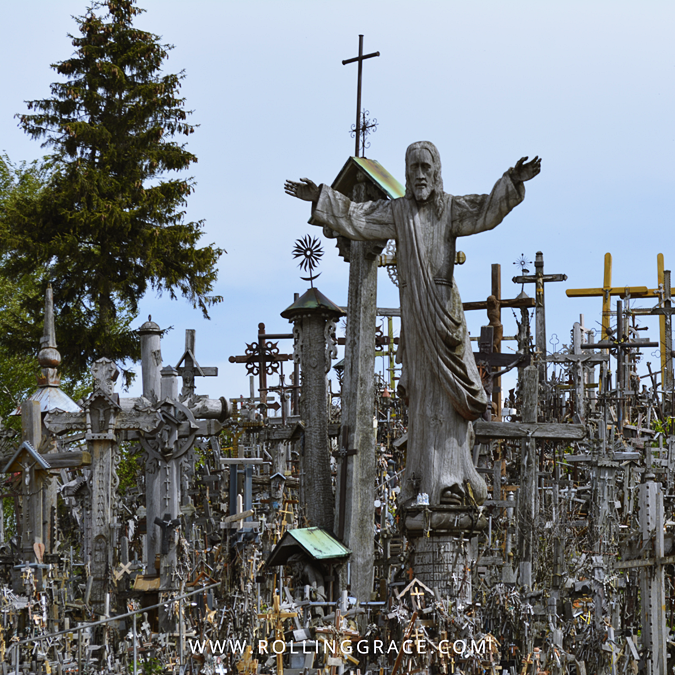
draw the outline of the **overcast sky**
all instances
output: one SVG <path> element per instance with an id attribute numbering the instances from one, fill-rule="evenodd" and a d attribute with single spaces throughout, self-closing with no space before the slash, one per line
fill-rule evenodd
<path id="1" fill-rule="evenodd" d="M 584 312 L 587 326 L 599 324 L 602 300 L 566 299 L 564 289 L 602 285 L 603 255 L 610 250 L 614 262 L 613 285 L 656 285 L 656 254 L 665 253 L 666 270 L 675 267 L 672 230 L 675 105 L 673 28 L 674 2 L 570 1 L 330 1 L 286 0 L 206 1 L 140 0 L 146 11 L 136 24 L 176 46 L 165 65 L 166 72 L 186 71 L 182 92 L 199 128 L 189 140 L 189 148 L 200 159 L 191 172 L 198 184 L 187 210 L 190 220 L 206 219 L 204 245 L 214 242 L 228 251 L 221 260 L 217 292 L 225 297 L 207 322 L 184 301 L 150 295 L 143 301 L 139 326 L 149 313 L 163 327 L 173 327 L 163 346 L 164 362 L 175 365 L 182 353 L 184 329 L 197 328 L 197 357 L 202 365 L 219 366 L 220 374 L 202 385 L 200 392 L 231 397 L 249 391 L 244 367 L 226 361 L 256 339 L 257 324 L 263 320 L 270 332 L 286 332 L 290 326 L 279 315 L 306 286 L 290 254 L 295 239 L 309 232 L 320 237 L 321 230 L 307 225 L 308 205 L 283 194 L 283 179 L 305 176 L 330 184 L 354 148 L 349 132 L 355 116 L 356 66 L 340 63 L 358 52 L 358 33 L 365 34 L 365 52 L 380 51 L 381 56 L 364 63 L 363 105 L 379 123 L 366 156 L 376 159 L 403 183 L 405 148 L 415 140 L 431 140 L 441 152 L 445 190 L 457 194 L 489 192 L 496 179 L 523 155 L 543 157 L 542 173 L 527 185 L 527 198 L 496 230 L 458 241 L 468 260 L 455 273 L 463 301 L 483 300 L 490 292 L 490 263 L 501 263 L 503 297 L 515 297 L 520 289 L 511 282 L 521 252 L 534 261 L 536 250 L 544 251 L 546 273 L 567 273 L 569 281 L 546 286 L 547 330 L 566 343 L 573 323 Z M 0 147 L 15 161 L 35 159 L 44 152 L 19 129 L 13 115 L 25 111 L 24 101 L 47 97 L 56 75 L 48 65 L 71 56 L 73 49 L 67 34 L 77 32 L 72 16 L 85 13 L 86 3 L 79 0 L 4 0 L 0 25 L 0 52 L 3 64 L 0 103 Z M 338 305 L 346 304 L 348 270 L 330 240 L 323 240 L 326 251 L 317 286 Z M 397 306 L 397 290 L 381 270 L 378 304 Z M 476 336 L 487 319 L 477 311 L 468 315 L 470 331 Z M 502 311 L 507 336 L 516 332 L 511 310 Z M 647 359 L 658 364 L 658 355 L 647 352 Z"/>

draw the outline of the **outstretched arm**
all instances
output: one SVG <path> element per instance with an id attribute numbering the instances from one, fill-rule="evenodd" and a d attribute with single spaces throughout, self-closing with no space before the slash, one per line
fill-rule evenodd
<path id="1" fill-rule="evenodd" d="M 459 197 L 453 197 L 453 217 L 452 228 L 454 236 L 465 236 L 492 229 L 501 223 L 504 217 L 518 204 L 524 199 L 525 193 L 524 182 L 530 180 L 540 173 L 541 167 L 541 160 L 538 156 L 529 162 L 527 157 L 520 158 L 514 167 L 509 169 L 495 185 L 490 195 L 470 195 Z"/>
<path id="2" fill-rule="evenodd" d="M 527 163 L 528 157 L 521 158 L 512 169 L 509 169 L 509 173 L 514 180 L 521 182 L 525 182 L 533 178 L 541 172 L 541 160 L 537 155 L 535 158 Z"/>
<path id="3" fill-rule="evenodd" d="M 312 202 L 312 215 L 309 221 L 312 224 L 327 227 L 336 232 L 353 240 L 373 240 L 386 239 L 395 237 L 394 224 L 390 201 L 386 200 L 374 202 L 354 203 L 343 195 L 325 185 L 319 187 L 309 179 L 303 178 L 298 182 L 287 180 L 284 187 L 286 193 L 297 198 Z"/>
<path id="4" fill-rule="evenodd" d="M 287 180 L 284 187 L 286 193 L 297 198 L 307 201 L 315 202 L 319 199 L 320 189 L 314 182 L 307 178 L 303 178 L 298 182 Z"/>

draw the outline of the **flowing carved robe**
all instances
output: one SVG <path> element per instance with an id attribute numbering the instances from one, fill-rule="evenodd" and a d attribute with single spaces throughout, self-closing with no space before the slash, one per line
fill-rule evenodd
<path id="1" fill-rule="evenodd" d="M 487 497 L 485 483 L 474 468 L 471 454 L 474 436 L 471 421 L 483 415 L 488 403 L 472 352 L 460 296 L 453 279 L 456 237 L 479 233 L 496 227 L 511 210 L 524 199 L 524 184 L 513 180 L 508 170 L 488 195 L 444 196 L 444 209 L 439 218 L 433 202 L 418 204 L 413 197 L 357 204 L 323 184 L 310 223 L 327 226 L 352 240 L 396 239 L 402 325 L 399 350 L 403 365 L 401 382 L 409 397 L 406 476 L 402 496 L 404 501 L 415 497 L 420 492 L 428 493 L 431 505 L 440 503 L 442 490 L 456 486 L 463 491 L 466 480 L 470 481 L 475 499 L 480 503 Z"/>

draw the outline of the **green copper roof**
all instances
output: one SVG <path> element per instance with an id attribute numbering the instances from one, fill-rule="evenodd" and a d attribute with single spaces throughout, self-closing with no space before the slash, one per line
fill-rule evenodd
<path id="1" fill-rule="evenodd" d="M 332 185 L 333 188 L 346 195 L 351 197 L 352 190 L 356 182 L 356 172 L 360 170 L 364 172 L 369 179 L 391 199 L 399 198 L 405 196 L 405 189 L 380 163 L 375 160 L 364 158 L 350 157 L 345 164 Z"/>
<path id="2" fill-rule="evenodd" d="M 315 527 L 309 528 L 297 528 L 286 532 L 297 541 L 310 555 L 316 559 L 324 559 L 346 557 L 352 552 L 322 528 Z"/>
<path id="3" fill-rule="evenodd" d="M 309 311 L 321 311 L 337 318 L 345 315 L 345 312 L 342 310 L 324 295 L 316 288 L 310 288 L 295 302 L 281 313 L 281 316 L 290 320 L 297 315 L 305 313 Z"/>
<path id="4" fill-rule="evenodd" d="M 300 553 L 307 555 L 315 560 L 329 560 L 345 558 L 351 554 L 351 550 L 347 548 L 326 531 L 318 527 L 310 527 L 287 530 L 270 555 L 267 561 L 268 566 L 284 565 L 292 555 Z"/>

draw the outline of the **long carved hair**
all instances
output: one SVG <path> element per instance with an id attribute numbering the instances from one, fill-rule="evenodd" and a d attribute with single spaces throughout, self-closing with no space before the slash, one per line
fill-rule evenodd
<path id="1" fill-rule="evenodd" d="M 426 141 L 421 141 L 410 144 L 406 151 L 406 186 L 405 197 L 408 199 L 414 199 L 414 195 L 412 187 L 412 181 L 409 176 L 409 169 L 410 157 L 414 150 L 426 149 L 432 157 L 433 171 L 433 194 L 432 199 L 437 217 L 441 217 L 445 207 L 445 202 L 441 172 L 441 164 L 440 155 L 436 147 L 433 143 Z"/>

